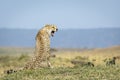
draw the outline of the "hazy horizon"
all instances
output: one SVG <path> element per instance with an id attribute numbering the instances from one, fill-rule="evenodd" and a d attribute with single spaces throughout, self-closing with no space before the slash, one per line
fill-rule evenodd
<path id="1" fill-rule="evenodd" d="M 113 46 L 120 45 L 120 36 L 119 38 L 120 32 L 120 28 L 106 28 L 102 29 L 102 28 L 100 29 L 66 29 L 60 30 L 56 33 L 54 37 L 51 38 L 51 47 L 54 48 L 101 48 Z M 0 46 L 15 47 L 35 47 L 35 37 L 38 31 L 38 29 L 0 29 Z"/>

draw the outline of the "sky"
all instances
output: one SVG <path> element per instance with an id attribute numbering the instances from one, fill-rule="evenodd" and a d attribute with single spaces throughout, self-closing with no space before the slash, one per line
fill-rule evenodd
<path id="1" fill-rule="evenodd" d="M 66 29 L 75 28 L 73 29 L 84 28 L 107 28 L 116 27 L 120 27 L 120 0 L 0 0 L 0 28 L 13 28 L 32 29 L 38 29 L 42 27 L 46 24 L 54 24 L 58 26 L 58 28 Z"/>

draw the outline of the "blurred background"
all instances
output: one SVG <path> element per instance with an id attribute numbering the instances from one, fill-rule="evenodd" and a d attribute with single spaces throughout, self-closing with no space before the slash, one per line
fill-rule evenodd
<path id="1" fill-rule="evenodd" d="M 120 0 L 33 0 L 0 0 L 0 47 L 35 47 L 35 38 L 36 34 L 40 28 L 41 28 L 46 24 L 54 24 L 58 26 L 59 30 L 51 40 L 51 47 L 56 48 L 101 48 L 113 46 L 120 45 Z"/>

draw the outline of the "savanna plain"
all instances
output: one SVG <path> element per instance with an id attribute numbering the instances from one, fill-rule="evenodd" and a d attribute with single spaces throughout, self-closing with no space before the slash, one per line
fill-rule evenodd
<path id="1" fill-rule="evenodd" d="M 115 46 L 111 47 L 105 48 L 85 49 L 69 49 L 55 48 L 51 49 L 51 56 L 52 54 L 50 61 L 53 66 L 53 68 L 50 68 L 46 67 L 38 69 L 32 70 L 25 70 L 19 71 L 20 67 L 21 69 L 32 57 L 34 53 L 34 48 L 20 48 L 4 47 L 0 47 L 0 80 L 120 80 L 120 46 Z M 11 69 L 15 70 L 19 70 L 16 72 L 10 74 L 6 72 L 8 71 L 6 70 L 11 70 Z"/>

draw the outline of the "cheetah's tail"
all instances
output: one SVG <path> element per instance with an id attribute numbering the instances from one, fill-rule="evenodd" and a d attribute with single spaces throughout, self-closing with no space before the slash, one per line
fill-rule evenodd
<path id="1" fill-rule="evenodd" d="M 6 74 L 10 74 L 15 73 L 19 71 L 22 71 L 24 69 L 22 68 L 16 70 L 12 69 L 10 69 L 3 72 Z"/>
<path id="2" fill-rule="evenodd" d="M 17 70 L 10 69 L 3 72 L 6 74 L 11 74 L 17 72 Z"/>

